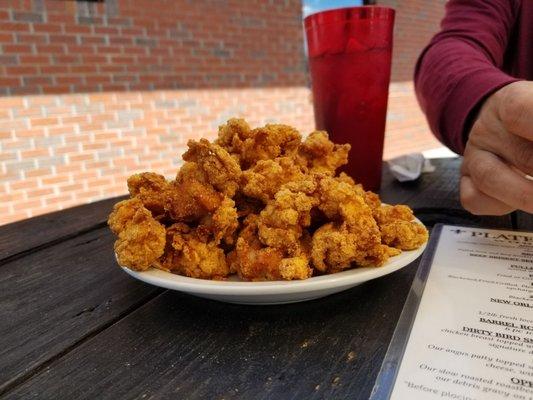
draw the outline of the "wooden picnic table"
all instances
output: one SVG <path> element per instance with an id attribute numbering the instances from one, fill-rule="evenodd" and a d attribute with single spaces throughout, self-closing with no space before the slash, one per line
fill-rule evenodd
<path id="1" fill-rule="evenodd" d="M 273 306 L 245 306 L 221 303 L 154 287 L 135 280 L 119 269 L 113 255 L 113 236 L 105 224 L 115 198 L 34 218 L 0 227 L 0 399 L 303 399 L 368 399 L 417 268 L 418 260 L 399 271 L 338 294 L 310 302 Z M 401 184 L 395 181 L 385 167 L 381 196 L 385 203 L 407 203 L 429 228 L 436 223 L 463 224 L 485 227 L 532 230 L 533 216 L 523 213 L 500 217 L 476 217 L 463 210 L 458 201 L 459 159 L 440 159 L 433 162 L 438 169 L 414 182 Z"/>

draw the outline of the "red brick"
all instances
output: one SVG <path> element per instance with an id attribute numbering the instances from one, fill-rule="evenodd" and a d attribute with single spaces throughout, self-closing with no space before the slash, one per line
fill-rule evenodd
<path id="1" fill-rule="evenodd" d="M 76 192 L 75 191 L 74 196 L 77 201 L 101 196 L 101 194 L 99 191 L 93 190 L 91 191 L 80 192 Z"/>
<path id="2" fill-rule="evenodd" d="M 60 85 L 81 84 L 84 80 L 82 76 L 55 76 L 55 81 Z"/>
<path id="3" fill-rule="evenodd" d="M 31 45 L 21 44 L 4 44 L 2 47 L 3 53 L 10 54 L 8 53 L 16 54 L 27 53 L 31 53 L 32 51 L 32 47 Z"/>
<path id="4" fill-rule="evenodd" d="M 117 28 L 111 27 L 105 27 L 95 26 L 94 28 L 94 32 L 97 34 L 102 34 L 117 35 L 119 32 Z"/>
<path id="5" fill-rule="evenodd" d="M 100 172 L 102 169 L 110 166 L 111 162 L 109 160 L 107 161 L 87 162 L 85 164 L 86 169 L 91 170 L 96 170 Z"/>
<path id="6" fill-rule="evenodd" d="M 49 35 L 49 42 L 52 44 L 62 44 L 73 45 L 77 44 L 77 39 L 75 35 L 57 34 L 53 34 Z"/>
<path id="7" fill-rule="evenodd" d="M 104 149 L 108 147 L 107 143 L 101 143 L 95 142 L 97 143 L 84 143 L 82 144 L 82 148 L 84 151 L 91 150 L 100 150 Z"/>
<path id="8" fill-rule="evenodd" d="M 64 65 L 58 66 L 59 65 L 54 65 L 52 66 L 41 66 L 40 68 L 40 72 L 44 74 L 56 74 L 67 73 L 70 71 L 69 70 L 68 66 Z"/>
<path id="9" fill-rule="evenodd" d="M 69 69 L 73 73 L 82 73 L 80 74 L 96 73 L 97 71 L 97 66 L 95 65 L 71 65 Z"/>
<path id="10" fill-rule="evenodd" d="M 61 175 L 59 176 L 53 176 L 42 178 L 41 181 L 44 186 L 52 185 L 56 186 L 56 185 L 61 183 L 65 183 L 69 181 L 69 177 L 66 175 Z"/>
<path id="11" fill-rule="evenodd" d="M 63 125 L 74 124 L 88 121 L 88 117 L 85 115 L 81 115 L 77 116 L 73 116 L 65 117 L 61 117 L 61 121 Z"/>
<path id="12" fill-rule="evenodd" d="M 9 32 L 28 32 L 29 30 L 30 25 L 25 23 L 14 23 L 2 21 L 0 24 L 0 31 Z"/>
<path id="13" fill-rule="evenodd" d="M 62 29 L 61 30 L 61 25 L 54 23 L 43 23 L 41 24 L 34 24 L 33 28 L 34 32 L 57 33 L 60 33 Z"/>
<path id="14" fill-rule="evenodd" d="M 51 77 L 41 76 L 32 76 L 28 77 L 23 77 L 24 86 L 25 85 L 30 86 L 48 84 L 52 84 L 52 80 Z"/>
<path id="15" fill-rule="evenodd" d="M 39 177 L 48 176 L 52 174 L 52 170 L 49 168 L 39 168 L 41 169 L 36 169 L 25 172 L 25 178 L 35 178 Z"/>
<path id="16" fill-rule="evenodd" d="M 37 44 L 47 43 L 48 41 L 48 36 L 44 34 L 28 34 L 20 33 L 16 35 L 16 38 L 18 43 Z M 0 38 L 0 42 L 2 41 Z"/>
<path id="17" fill-rule="evenodd" d="M 88 185 L 90 188 L 94 188 L 108 185 L 113 184 L 111 178 L 99 178 L 97 179 L 92 179 L 88 180 Z"/>
<path id="18" fill-rule="evenodd" d="M 100 67 L 100 71 L 106 73 L 110 73 L 123 72 L 125 71 L 125 67 L 122 65 L 103 65 L 101 66 Z"/>
<path id="19" fill-rule="evenodd" d="M 17 107 L 19 108 L 24 106 L 24 103 L 22 98 L 18 97 L 0 97 L 0 107 Z"/>
<path id="20" fill-rule="evenodd" d="M 27 195 L 28 199 L 36 198 L 40 198 L 44 196 L 49 195 L 54 193 L 54 190 L 51 188 L 42 188 L 44 189 L 40 189 L 27 191 Z"/>
<path id="21" fill-rule="evenodd" d="M 21 151 L 21 156 L 23 159 L 28 158 L 43 156 L 48 156 L 50 151 L 46 148 L 40 148 L 38 149 Z"/>
<path id="22" fill-rule="evenodd" d="M 59 190 L 61 193 L 70 192 L 75 192 L 79 191 L 83 189 L 83 184 L 79 183 L 74 183 L 76 184 L 61 185 L 59 186 Z"/>
<path id="23" fill-rule="evenodd" d="M 69 162 L 73 162 L 73 163 L 85 161 L 93 161 L 95 157 L 94 154 L 90 153 L 88 153 L 86 154 L 68 155 L 68 158 Z"/>
<path id="24" fill-rule="evenodd" d="M 26 180 L 9 182 L 10 189 L 14 191 L 20 190 L 24 190 L 28 189 L 37 188 L 38 184 L 37 180 L 30 180 Z"/>
<path id="25" fill-rule="evenodd" d="M 67 55 L 54 55 L 53 58 L 54 62 L 57 63 L 67 64 L 70 63 L 79 63 L 81 60 L 81 56 L 76 54 L 69 54 Z"/>
<path id="26" fill-rule="evenodd" d="M 30 216 L 31 214 L 31 210 L 37 208 L 41 207 L 41 201 L 38 199 L 33 199 L 31 200 L 19 202 L 17 204 L 17 209 L 30 211 Z"/>
<path id="27" fill-rule="evenodd" d="M 53 152 L 55 155 L 61 155 L 66 154 L 73 153 L 78 151 L 78 146 L 74 144 L 70 144 L 70 145 L 54 147 Z"/>
<path id="28" fill-rule="evenodd" d="M 73 196 L 72 193 L 68 193 L 70 194 L 64 194 L 45 199 L 44 201 L 46 205 L 55 205 L 59 203 L 65 202 L 73 200 Z"/>
<path id="29" fill-rule="evenodd" d="M 66 52 L 66 47 L 65 45 L 55 44 L 38 44 L 37 46 L 36 44 L 37 53 L 40 54 L 46 53 L 53 54 L 62 54 Z"/>
<path id="30" fill-rule="evenodd" d="M 50 11 L 47 15 L 47 21 L 51 24 L 66 24 L 67 26 L 75 22 L 74 16 L 72 15 L 66 14 L 62 14 L 50 13 Z"/>
<path id="31" fill-rule="evenodd" d="M 87 34 L 91 33 L 91 27 L 89 26 L 75 25 L 66 25 L 64 29 L 65 33 L 74 34 Z"/>
<path id="32" fill-rule="evenodd" d="M 13 43 L 14 41 L 14 35 L 10 33 L 0 32 L 0 43 Z"/>
<path id="33" fill-rule="evenodd" d="M 107 56 L 97 55 L 83 55 L 83 57 L 82 58 L 84 63 L 94 63 L 103 64 L 107 62 Z"/>
<path id="34" fill-rule="evenodd" d="M 50 56 L 44 55 L 23 55 L 23 54 L 19 56 L 20 63 L 23 64 L 46 64 L 50 62 Z"/>
<path id="35" fill-rule="evenodd" d="M 95 52 L 95 47 L 91 45 L 70 45 L 69 43 L 68 48 L 68 52 L 70 53 L 83 55 L 84 54 L 94 54 Z"/>
<path id="36" fill-rule="evenodd" d="M 100 54 L 118 54 L 122 53 L 122 49 L 124 48 L 117 46 L 105 46 L 99 45 L 97 46 L 97 50 L 96 52 Z"/>
<path id="37" fill-rule="evenodd" d="M 9 78 L 0 77 L 0 87 L 19 86 L 21 81 L 20 78 L 14 77 L 7 77 Z M 27 67 L 22 67 L 25 68 Z"/>
<path id="38" fill-rule="evenodd" d="M 59 121 L 57 117 L 48 117 L 44 118 L 32 118 L 30 121 L 32 128 L 35 127 L 45 126 L 56 125 L 60 122 Z"/>
<path id="39" fill-rule="evenodd" d="M 70 86 L 64 85 L 55 85 L 53 86 L 44 86 L 43 85 L 42 90 L 44 94 L 57 94 L 68 93 L 70 90 Z"/>
<path id="40" fill-rule="evenodd" d="M 0 195 L 0 204 L 4 204 L 8 202 L 16 202 L 20 201 L 24 199 L 24 193 L 26 192 L 13 192 L 9 193 Z"/>

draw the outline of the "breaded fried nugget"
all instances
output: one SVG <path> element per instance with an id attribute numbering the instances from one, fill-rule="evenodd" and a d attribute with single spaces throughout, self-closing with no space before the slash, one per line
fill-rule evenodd
<path id="1" fill-rule="evenodd" d="M 265 203 L 274 198 L 274 196 L 278 191 L 282 185 L 288 182 L 298 180 L 304 178 L 304 172 L 301 167 L 295 164 L 293 159 L 289 157 L 280 157 L 273 160 L 259 160 L 253 167 L 243 172 L 242 190 L 243 194 L 249 197 L 261 200 Z"/>
<path id="2" fill-rule="evenodd" d="M 311 172 L 328 174 L 333 176 L 336 170 L 343 165 L 347 164 L 348 160 L 348 154 L 351 147 L 348 143 L 341 145 L 330 142 L 328 134 L 324 131 L 314 131 L 307 137 L 300 147 L 298 153 L 299 162 L 308 167 Z"/>
<path id="3" fill-rule="evenodd" d="M 303 229 L 307 227 L 311 224 L 311 209 L 318 204 L 318 199 L 312 195 L 317 186 L 313 180 L 292 182 L 283 186 L 276 194 L 274 200 L 268 202 L 264 210 L 260 213 L 258 221 L 258 231 L 261 242 L 267 246 L 284 249 L 289 254 L 293 254 L 297 251 L 299 240 L 303 233 Z"/>
<path id="4" fill-rule="evenodd" d="M 198 165 L 192 162 L 188 162 L 181 168 L 175 181 L 170 185 L 166 195 L 166 208 L 169 215 L 175 222 L 194 222 L 199 220 L 217 209 L 224 198 L 224 196 L 213 188 L 210 184 L 205 181 L 204 176 Z"/>
<path id="5" fill-rule="evenodd" d="M 390 246 L 403 250 L 412 250 L 417 248 L 427 241 L 428 237 L 428 231 L 424 226 L 414 221 L 414 216 L 412 210 L 408 207 L 404 205 L 399 205 L 393 206 L 385 205 L 376 210 L 375 215 L 381 232 L 382 242 Z"/>
<path id="6" fill-rule="evenodd" d="M 232 272 L 236 272 L 241 279 L 251 281 L 307 279 L 312 275 L 312 270 L 309 265 L 309 256 L 306 249 L 307 246 L 302 238 L 301 244 L 292 257 L 286 257 L 282 249 L 266 246 L 259 240 L 258 233 L 258 217 L 255 215 L 251 215 L 243 223 L 244 227 L 240 233 L 235 250 L 231 252 L 228 256 Z"/>
<path id="7" fill-rule="evenodd" d="M 234 118 L 228 120 L 226 124 L 219 126 L 218 137 L 215 141 L 216 144 L 222 147 L 231 154 L 239 155 L 242 153 L 244 145 L 244 141 L 252 136 L 252 132 L 250 126 L 244 119 Z"/>
<path id="8" fill-rule="evenodd" d="M 116 204 L 108 220 L 108 223 L 111 229 L 118 237 L 115 243 L 114 248 L 120 265 L 139 271 L 146 270 L 163 254 L 165 246 L 165 227 L 154 219 L 150 211 L 144 207 L 140 199 L 135 198 L 122 201 Z"/>
<path id="9" fill-rule="evenodd" d="M 319 178 L 317 191 L 320 201 L 318 208 L 325 214 L 327 218 L 336 222 L 327 224 L 317 230 L 313 236 L 313 264 L 319 271 L 338 271 L 349 267 L 352 262 L 360 266 L 380 266 L 388 259 L 389 249 L 381 244 L 380 232 L 376 222 L 373 217 L 372 211 L 365 201 L 363 190 L 346 177 L 336 178 L 327 176 Z"/>
<path id="10" fill-rule="evenodd" d="M 233 119 L 219 128 L 219 135 L 215 143 L 225 149 L 232 155 L 237 157 L 243 170 L 252 167 L 257 162 L 261 160 L 271 160 L 281 156 L 293 156 L 296 152 L 301 142 L 301 136 L 297 130 L 289 126 L 280 124 L 268 124 L 263 127 L 250 130 L 250 127 L 243 120 Z"/>
<path id="11" fill-rule="evenodd" d="M 144 173 L 132 175 L 128 180 L 128 188 L 132 198 L 138 198 L 147 209 L 151 211 L 153 216 L 157 218 L 167 215 L 177 222 L 192 222 L 197 221 L 218 208 L 224 196 L 217 191 L 207 180 L 205 174 L 196 163 L 185 163 L 175 181 L 169 182 L 161 175 L 153 173 Z"/>
<path id="12" fill-rule="evenodd" d="M 241 164 L 244 168 L 248 168 L 260 160 L 264 160 L 273 159 L 282 156 L 291 156 L 295 154 L 301 142 L 301 134 L 295 129 L 287 125 L 279 124 L 268 124 L 263 127 L 254 129 L 251 138 L 245 140 L 241 155 Z"/>
<path id="13" fill-rule="evenodd" d="M 197 229 L 199 238 L 200 237 L 208 238 L 212 240 L 218 245 L 223 239 L 225 244 L 232 245 L 235 239 L 234 234 L 238 227 L 238 217 L 237 210 L 235 207 L 235 203 L 232 199 L 225 197 L 216 210 L 202 219 Z"/>
<path id="14" fill-rule="evenodd" d="M 168 270 L 174 272 L 193 278 L 208 279 L 224 279 L 229 273 L 229 268 L 226 262 L 226 258 L 222 249 L 218 247 L 215 241 L 205 241 L 197 235 L 196 230 L 190 228 L 181 222 L 173 225 L 167 229 L 167 247 L 164 255 L 157 266 L 162 269 Z"/>
<path id="15" fill-rule="evenodd" d="M 359 231 L 349 227 L 346 223 L 341 224 L 335 223 L 327 223 L 318 229 L 313 235 L 311 259 L 314 267 L 319 271 L 326 273 L 333 273 L 348 269 L 356 265 L 362 267 L 377 267 L 382 265 L 388 260 L 389 256 L 396 255 L 399 251 L 373 241 L 369 243 Z"/>
<path id="16" fill-rule="evenodd" d="M 201 141 L 189 140 L 188 145 L 189 149 L 182 155 L 185 161 L 195 162 L 204 174 L 207 182 L 220 192 L 229 197 L 233 197 L 238 189 L 241 176 L 241 169 L 238 163 L 224 148 L 205 139 L 199 139 Z"/>
<path id="17" fill-rule="evenodd" d="M 167 196 L 166 194 L 170 185 L 164 176 L 150 172 L 144 172 L 146 173 L 135 174 L 129 177 L 127 181 L 128 189 L 131 197 L 136 197 L 140 199 L 145 207 L 152 212 L 153 216 L 156 217 L 165 213 L 165 207 Z"/>

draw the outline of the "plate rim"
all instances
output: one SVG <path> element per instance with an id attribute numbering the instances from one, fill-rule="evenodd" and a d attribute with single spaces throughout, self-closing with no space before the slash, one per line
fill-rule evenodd
<path id="1" fill-rule="evenodd" d="M 187 277 L 154 268 L 144 271 L 135 271 L 119 265 L 124 272 L 137 279 L 150 284 L 168 289 L 191 293 L 215 295 L 237 296 L 241 295 L 252 296 L 259 296 L 289 294 L 303 293 L 316 290 L 325 290 L 337 287 L 341 288 L 351 286 L 387 275 L 407 266 L 421 256 L 427 246 L 427 241 L 416 250 L 404 251 L 398 255 L 390 258 L 385 265 L 378 267 L 366 267 L 354 268 L 336 273 L 317 276 L 302 280 L 279 281 L 261 281 L 257 282 L 239 281 L 219 281 Z"/>

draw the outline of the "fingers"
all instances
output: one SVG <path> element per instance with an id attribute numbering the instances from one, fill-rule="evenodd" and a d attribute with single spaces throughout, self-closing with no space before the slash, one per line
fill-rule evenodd
<path id="1" fill-rule="evenodd" d="M 505 141 L 499 142 L 493 139 L 492 143 L 485 143 L 482 148 L 498 155 L 523 173 L 522 175 L 533 175 L 533 142 L 527 140 L 517 136 L 509 135 Z"/>
<path id="2" fill-rule="evenodd" d="M 469 137 L 469 141 L 477 147 L 491 152 L 501 157 L 509 164 L 514 166 L 526 175 L 533 175 L 533 142 L 507 132 L 501 123 L 493 123 L 489 125 L 486 121 L 477 121 L 472 130 Z"/>
<path id="3" fill-rule="evenodd" d="M 514 208 L 500 201 L 488 196 L 477 189 L 469 176 L 462 176 L 460 183 L 460 195 L 461 203 L 465 209 L 475 215 L 494 215 L 499 216 L 507 214 L 515 210 Z"/>
<path id="4" fill-rule="evenodd" d="M 469 176 L 475 188 L 487 196 L 507 205 L 514 209 L 519 209 L 529 213 L 533 213 L 533 183 L 520 174 L 516 172 L 495 155 L 487 151 L 470 146 L 465 153 L 464 164 L 462 170 L 464 175 Z"/>
<path id="5" fill-rule="evenodd" d="M 515 135 L 533 142 L 533 129 L 530 128 L 533 126 L 533 82 L 528 82 L 522 81 L 512 83 L 502 88 L 499 97 L 499 104 L 498 111 L 499 117 L 502 122 L 505 129 Z"/>

